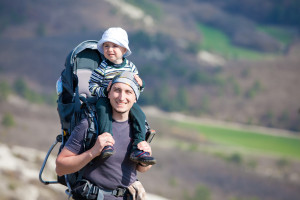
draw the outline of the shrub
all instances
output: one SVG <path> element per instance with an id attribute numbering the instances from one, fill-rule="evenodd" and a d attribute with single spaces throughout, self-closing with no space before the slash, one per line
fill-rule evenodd
<path id="1" fill-rule="evenodd" d="M 202 185 L 198 185 L 196 189 L 195 193 L 193 197 L 188 196 L 190 195 L 185 194 L 185 199 L 190 200 L 210 200 L 211 198 L 211 194 L 210 190 L 206 187 Z"/>
<path id="2" fill-rule="evenodd" d="M 38 24 L 38 25 L 36 29 L 36 34 L 38 37 L 42 37 L 46 35 L 46 26 L 42 23 Z"/>
<path id="3" fill-rule="evenodd" d="M 188 150 L 192 152 L 196 152 L 198 148 L 198 145 L 196 144 L 191 144 L 190 143 L 189 148 Z"/>
<path id="4" fill-rule="evenodd" d="M 144 11 L 146 13 L 159 20 L 160 19 L 162 18 L 163 13 L 161 8 L 156 4 L 151 1 L 143 0 L 125 0 L 128 2 L 138 7 Z"/>
<path id="5" fill-rule="evenodd" d="M 14 118 L 12 114 L 8 113 L 5 113 L 2 119 L 2 125 L 5 127 L 13 127 L 15 124 Z"/>
<path id="6" fill-rule="evenodd" d="M 177 106 L 176 105 L 177 109 L 177 110 L 182 111 L 187 109 L 188 107 L 188 94 L 187 90 L 183 87 L 180 87 L 177 92 L 176 99 L 175 97 L 177 104 L 176 102 Z"/>
<path id="7" fill-rule="evenodd" d="M 237 153 L 233 153 L 232 155 L 227 158 L 227 160 L 236 164 L 241 164 L 242 162 L 242 156 L 241 155 Z"/>
<path id="8" fill-rule="evenodd" d="M 9 86 L 6 82 L 2 81 L 0 83 L 0 101 L 4 101 L 7 100 L 8 97 L 11 92 L 11 90 Z"/>
<path id="9" fill-rule="evenodd" d="M 27 96 L 26 95 L 27 92 L 28 94 L 28 90 L 29 90 L 27 85 L 25 81 L 23 80 L 25 79 L 20 78 L 18 79 L 14 82 L 14 86 L 13 87 L 15 92 L 19 95 L 23 97 Z"/>
<path id="10" fill-rule="evenodd" d="M 24 98 L 28 101 L 32 103 L 36 103 L 41 104 L 46 103 L 50 105 L 55 105 L 57 97 L 56 93 L 48 94 L 44 94 L 38 93 L 29 88 L 26 82 L 21 77 L 14 82 L 13 88 L 15 93 L 20 96 Z"/>
<path id="11" fill-rule="evenodd" d="M 248 166 L 253 169 L 257 167 L 257 161 L 255 160 L 249 160 L 247 163 Z"/>
<path id="12" fill-rule="evenodd" d="M 178 181 L 175 177 L 171 177 L 169 180 L 169 185 L 173 187 L 176 187 L 178 185 Z"/>
<path id="13" fill-rule="evenodd" d="M 282 158 L 278 160 L 277 159 L 276 164 L 277 166 L 282 169 L 282 168 L 286 167 L 289 163 L 289 162 L 286 158 Z"/>
<path id="14" fill-rule="evenodd" d="M 246 97 L 251 98 L 249 99 L 253 99 L 262 89 L 261 83 L 257 80 L 253 83 L 253 84 L 251 88 L 246 92 Z"/>

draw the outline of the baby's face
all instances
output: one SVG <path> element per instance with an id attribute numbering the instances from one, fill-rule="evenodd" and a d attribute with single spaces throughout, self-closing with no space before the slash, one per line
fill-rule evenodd
<path id="1" fill-rule="evenodd" d="M 104 42 L 102 48 L 103 48 L 103 52 L 106 59 L 107 59 L 113 63 L 117 64 L 121 64 L 123 60 L 123 55 L 126 53 L 127 49 L 116 44 L 111 42 Z"/>

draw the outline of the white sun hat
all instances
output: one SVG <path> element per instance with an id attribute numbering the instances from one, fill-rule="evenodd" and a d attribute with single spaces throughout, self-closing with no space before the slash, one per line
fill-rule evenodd
<path id="1" fill-rule="evenodd" d="M 107 42 L 111 42 L 116 44 L 127 49 L 126 53 L 124 55 L 125 58 L 131 54 L 131 51 L 129 47 L 129 42 L 127 32 L 123 29 L 119 27 L 111 27 L 104 32 L 101 39 L 99 41 L 97 45 L 97 47 L 100 53 L 104 54 L 103 51 L 103 46 L 102 48 L 103 43 Z"/>

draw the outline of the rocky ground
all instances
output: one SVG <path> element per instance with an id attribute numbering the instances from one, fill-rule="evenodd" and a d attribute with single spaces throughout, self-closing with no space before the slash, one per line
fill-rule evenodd
<path id="1" fill-rule="evenodd" d="M 55 107 L 50 107 L 43 105 L 37 105 L 31 104 L 16 96 L 10 96 L 6 103 L 0 103 L 0 120 L 5 113 L 10 113 L 13 117 L 15 125 L 12 127 L 5 127 L 0 124 L 0 200 L 52 200 L 67 199 L 64 186 L 58 184 L 54 184 L 45 186 L 39 180 L 39 172 L 45 157 L 48 150 L 55 140 L 56 135 L 60 134 L 60 125 Z M 57 145 L 49 159 L 44 172 L 42 178 L 48 181 L 55 180 L 56 176 L 55 171 L 55 159 L 57 152 Z M 155 200 L 166 200 L 163 198 L 153 194 L 149 194 L 148 199 Z"/>
<path id="2" fill-rule="evenodd" d="M 45 186 L 40 183 L 38 179 L 39 175 L 39 170 L 42 162 L 46 154 L 35 149 L 17 146 L 9 146 L 4 144 L 0 144 L 0 176 L 1 180 L 0 187 L 1 194 L 0 195 L 0 199 L 33 200 L 43 199 L 47 200 L 54 199 L 63 199 L 64 195 L 64 188 L 57 185 Z M 44 174 L 46 180 L 47 179 L 54 180 L 55 175 L 53 170 L 55 166 L 54 163 L 55 158 L 51 156 L 46 170 Z"/>
<path id="3" fill-rule="evenodd" d="M 30 148 L 18 146 L 9 146 L 4 144 L 0 144 L 0 180 L 1 178 L 0 187 L 0 200 L 8 200 L 12 199 L 17 200 L 40 200 L 67 199 L 67 196 L 64 192 L 66 188 L 64 186 L 57 184 L 53 184 L 45 186 L 39 182 L 39 172 L 42 163 L 47 153 Z M 54 181 L 56 176 L 55 171 L 55 156 L 50 155 L 44 172 L 42 175 L 42 179 L 45 181 Z M 150 200 L 166 200 L 165 198 L 152 194 L 148 194 L 147 199 Z"/>
<path id="4" fill-rule="evenodd" d="M 138 174 L 139 178 L 149 193 L 158 195 L 163 197 L 152 196 L 147 197 L 152 200 L 162 200 L 162 197 L 176 200 L 191 199 L 199 188 L 210 195 L 210 199 L 215 200 L 223 199 L 227 200 L 236 199 L 279 200 L 284 199 L 297 200 L 300 186 L 300 162 L 296 160 L 287 160 L 286 165 L 281 168 L 277 166 L 278 158 L 266 155 L 242 154 L 243 163 L 237 164 L 227 161 L 213 153 L 218 150 L 224 153 L 238 152 L 243 153 L 243 149 L 231 149 L 208 142 L 198 134 L 172 127 L 167 123 L 161 123 L 166 119 L 195 121 L 201 123 L 211 123 L 222 126 L 224 122 L 193 118 L 176 113 L 165 113 L 153 108 L 144 108 L 151 126 L 157 130 L 157 135 L 152 142 L 153 152 L 158 162 L 150 171 L 144 174 Z M 38 176 L 45 154 L 60 132 L 60 125 L 56 108 L 43 105 L 31 104 L 15 96 L 10 96 L 6 103 L 0 103 L 0 120 L 5 113 L 11 113 L 14 119 L 14 126 L 10 127 L 0 126 L 0 179 L 0 199 L 6 200 L 17 199 L 43 200 L 54 199 L 67 199 L 64 193 L 65 187 L 60 185 L 46 186 L 39 182 Z M 55 180 L 54 163 L 56 152 L 54 151 L 54 157 L 50 157 L 43 175 L 44 180 Z M 268 134 L 282 134 L 287 137 L 296 137 L 289 132 L 272 129 L 268 129 Z M 242 125 L 225 123 L 227 126 L 240 127 Z M 256 129 L 259 127 L 246 127 Z M 255 163 L 253 167 L 250 162 Z"/>

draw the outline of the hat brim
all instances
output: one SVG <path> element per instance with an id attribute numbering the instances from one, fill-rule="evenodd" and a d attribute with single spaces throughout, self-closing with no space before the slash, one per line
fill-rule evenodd
<path id="1" fill-rule="evenodd" d="M 126 57 L 130 55 L 131 55 L 132 52 L 131 51 L 129 47 L 130 46 L 125 46 L 118 41 L 113 38 L 108 37 L 108 38 L 103 39 L 99 40 L 99 42 L 97 44 L 98 51 L 102 54 L 104 54 L 102 45 L 106 42 L 111 42 L 116 44 L 127 49 L 126 53 L 122 56 Z"/>

